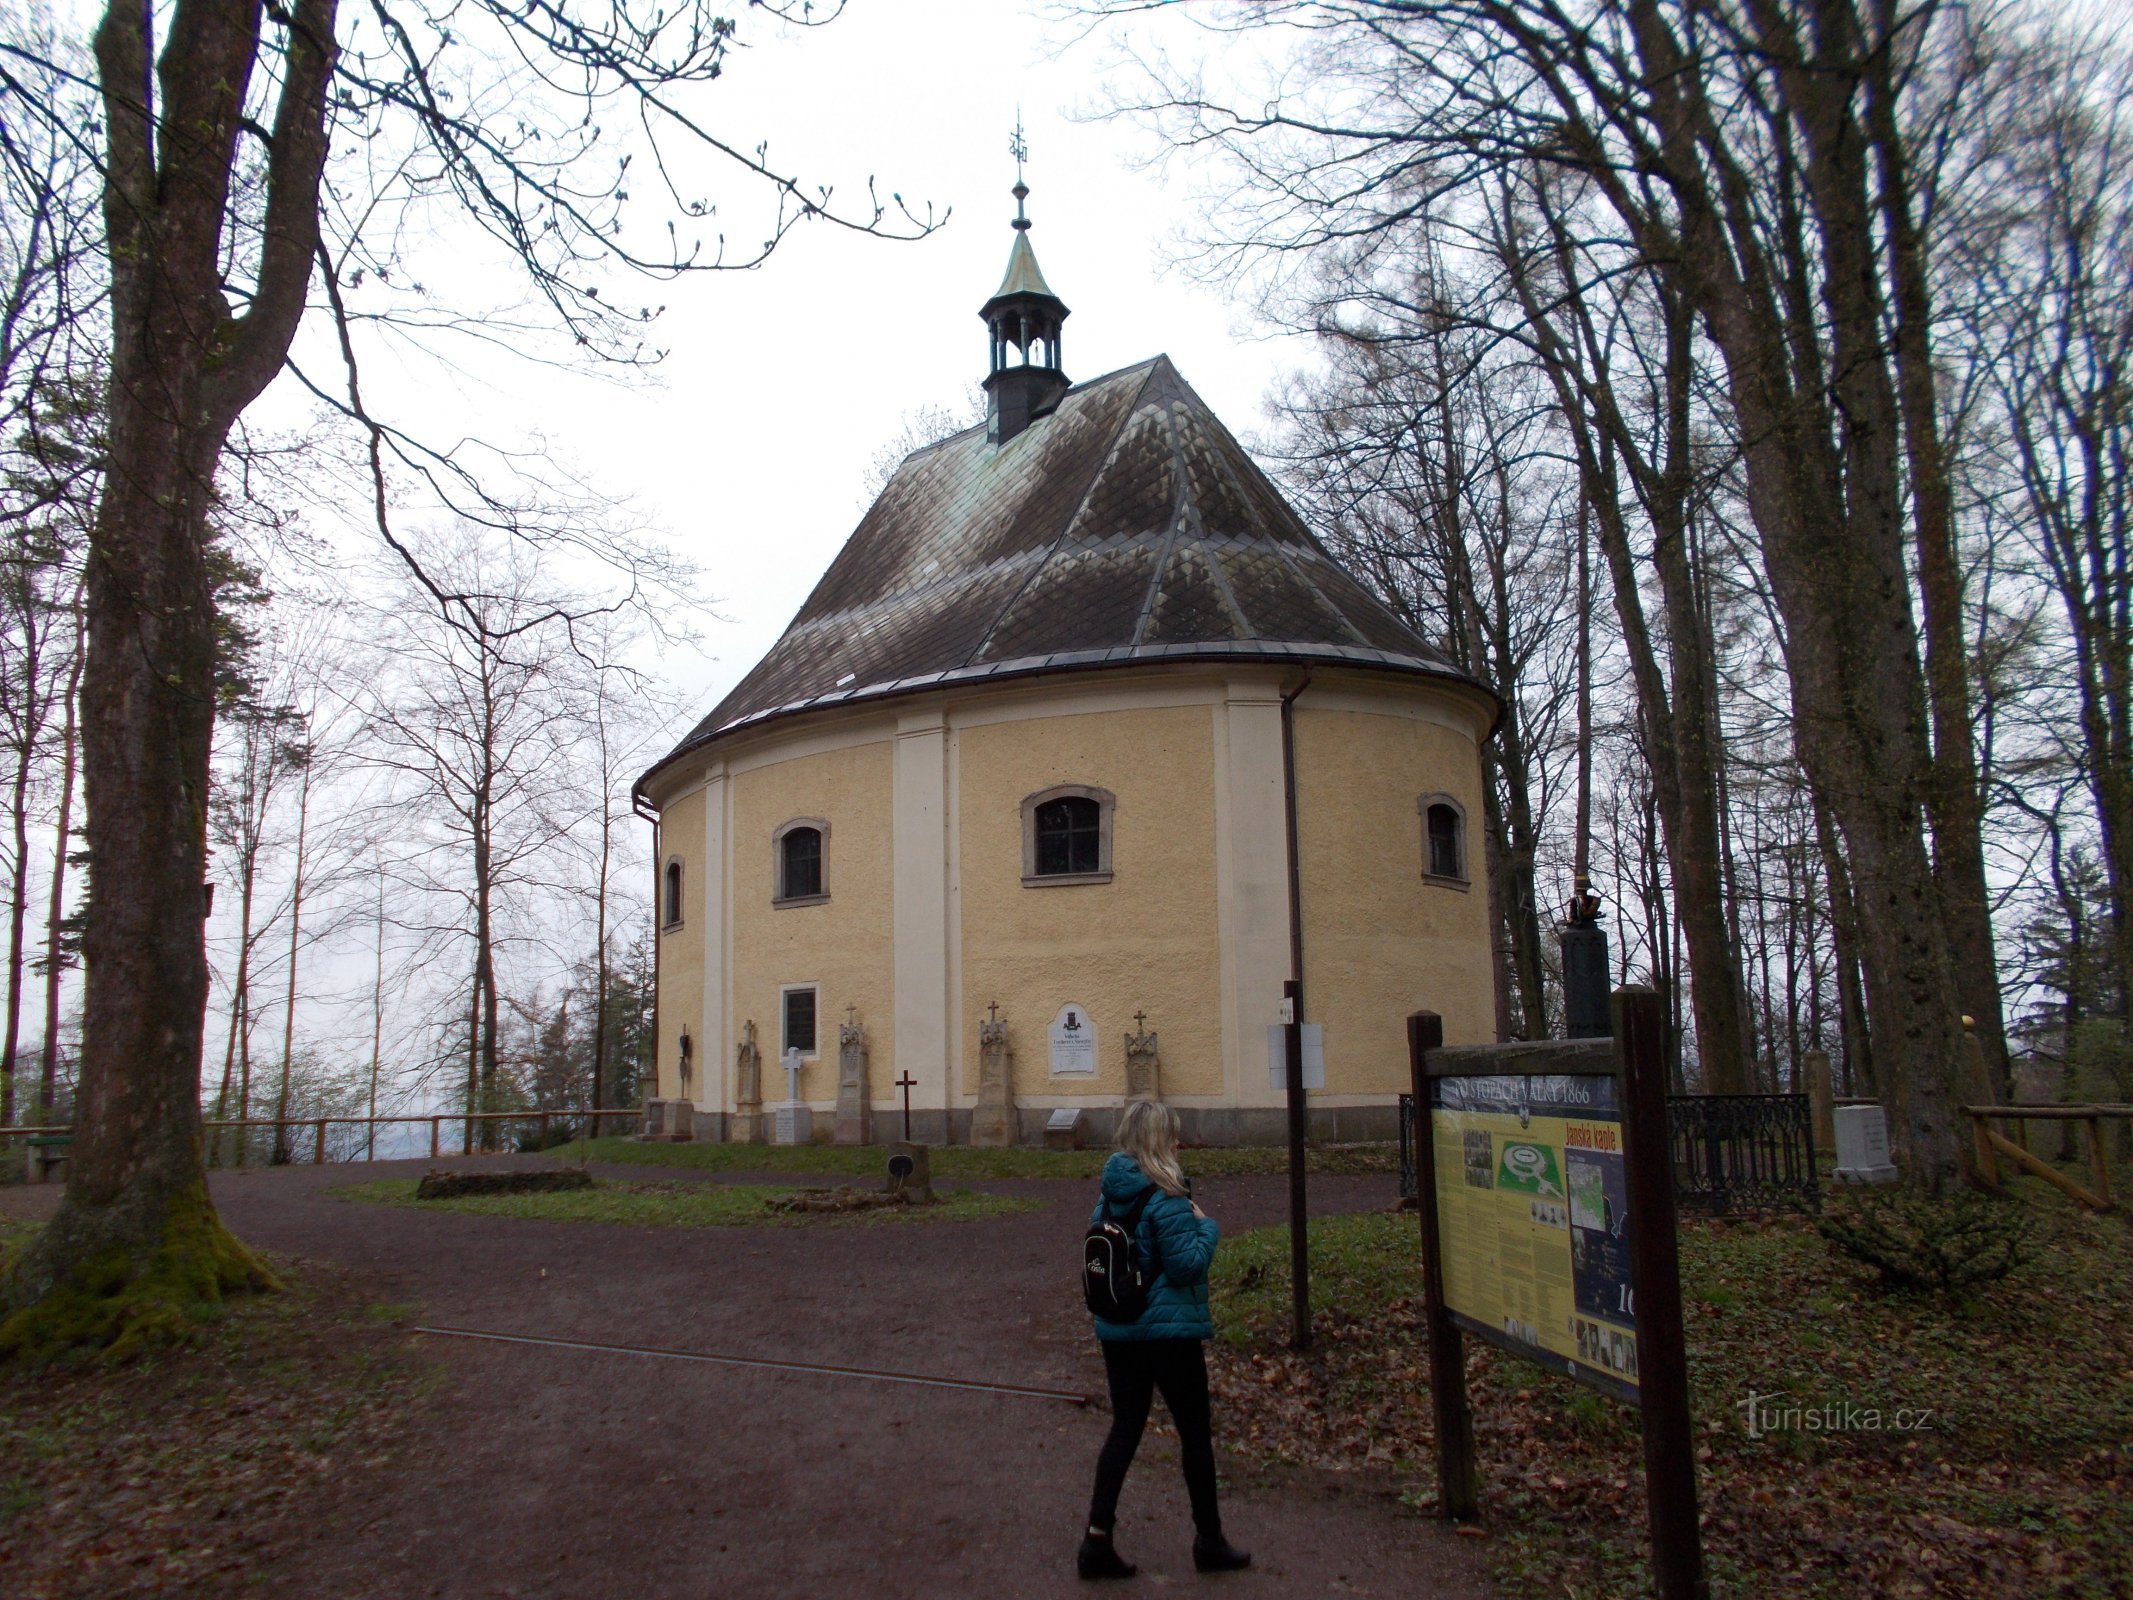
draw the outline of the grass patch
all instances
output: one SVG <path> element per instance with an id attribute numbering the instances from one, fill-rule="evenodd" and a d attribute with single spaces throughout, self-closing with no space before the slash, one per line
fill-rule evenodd
<path id="1" fill-rule="evenodd" d="M 769 1201 L 793 1192 L 790 1186 L 731 1185 L 696 1182 L 601 1183 L 590 1189 L 515 1195 L 464 1196 L 446 1200 L 416 1201 L 416 1179 L 387 1179 L 333 1189 L 330 1193 L 355 1201 L 410 1206 L 425 1210 L 549 1221 L 601 1223 L 620 1226 L 677 1228 L 834 1225 L 844 1223 L 977 1220 L 1038 1209 L 1041 1201 L 961 1189 L 943 1191 L 940 1204 L 929 1208 L 886 1208 L 857 1213 L 792 1215 L 771 1211 Z"/>
<path id="2" fill-rule="evenodd" d="M 880 1147 L 823 1145 L 783 1146 L 712 1143 L 647 1143 L 618 1136 L 560 1146 L 553 1153 L 566 1161 L 677 1167 L 722 1172 L 879 1177 L 887 1155 Z M 935 1146 L 929 1154 L 934 1179 L 969 1181 L 1035 1178 L 1092 1179 L 1100 1174 L 1108 1150 L 981 1149 L 964 1146 Z M 1197 1176 L 1272 1175 L 1286 1173 L 1286 1149 L 1269 1147 L 1210 1148 L 1186 1149 L 1183 1158 L 1187 1171 Z M 1397 1173 L 1397 1146 L 1389 1144 L 1323 1145 L 1307 1151 L 1307 1170 L 1316 1174 L 1391 1174 Z"/>
<path id="3" fill-rule="evenodd" d="M 1681 1232 L 1682 1271 L 1708 1569 L 1717 1596 L 1817 1596 L 2126 1595 L 2133 1580 L 2133 1362 L 2123 1332 L 2133 1319 L 2133 1240 L 2122 1217 L 2087 1217 L 2028 1179 L 2018 1189 L 2036 1222 L 2036 1255 L 1988 1293 L 1967 1298 L 1886 1290 L 1800 1220 L 1731 1225 L 1686 1221 Z M 1212 1278 L 1219 1341 L 1211 1352 L 1219 1409 L 1250 1446 L 1277 1458 L 1342 1469 L 1375 1464 L 1405 1478 L 1408 1503 L 1433 1509 L 1434 1483 L 1427 1363 L 1419 1319 L 1418 1225 L 1413 1217 L 1380 1213 L 1312 1223 L 1314 1349 L 1301 1358 L 1288 1350 L 1287 1230 L 1262 1229 L 1225 1242 Z M 1468 1340 L 1469 1382 L 1482 1461 L 1484 1514 L 1494 1575 L 1507 1592 L 1589 1597 L 1649 1594 L 1640 1441 L 1633 1413 L 1567 1380 Z M 1796 1409 L 1792 1424 L 1751 1437 L 1741 1405 L 1751 1391 Z M 1834 1407 L 1855 1419 L 1852 1431 L 1808 1431 L 1804 1415 Z"/>
<path id="4" fill-rule="evenodd" d="M 286 1293 L 241 1297 L 191 1343 L 151 1351 L 121 1366 L 83 1364 L 10 1379 L 0 1393 L 0 1589 L 45 1600 L 107 1600 L 174 1593 L 233 1593 L 251 1585 L 261 1543 L 301 1528 L 313 1511 L 319 1486 L 387 1468 L 405 1419 L 434 1388 L 434 1372 L 403 1355 L 398 1331 L 365 1317 L 365 1300 L 345 1273 L 307 1264 L 278 1267 Z"/>

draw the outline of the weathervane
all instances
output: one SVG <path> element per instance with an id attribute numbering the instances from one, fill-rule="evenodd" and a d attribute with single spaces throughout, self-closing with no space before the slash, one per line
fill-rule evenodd
<path id="1" fill-rule="evenodd" d="M 1017 169 L 1016 183 L 1012 191 L 1017 201 L 1017 215 L 1012 225 L 1017 231 L 1026 231 L 1031 225 L 1024 212 L 1024 202 L 1029 191 L 1023 177 L 1023 166 L 1027 158 L 1028 152 L 1020 111 L 1018 106 L 1016 123 L 1010 141 L 1009 152 L 1016 161 Z"/>

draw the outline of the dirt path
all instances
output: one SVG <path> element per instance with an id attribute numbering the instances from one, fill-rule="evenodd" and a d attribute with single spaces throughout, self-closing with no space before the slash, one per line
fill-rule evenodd
<path id="1" fill-rule="evenodd" d="M 390 1478 L 336 1485 L 259 1572 L 262 1591 L 336 1597 L 750 1597 L 1046 1596 L 1085 1593 L 1070 1564 L 1107 1415 L 1096 1405 L 573 1350 L 425 1338 L 417 1354 L 440 1365 L 444 1379 Z M 686 1349 L 1100 1394 L 1102 1367 L 1070 1274 L 1091 1185 L 1044 1181 L 977 1185 L 1043 1197 L 1043 1210 L 976 1223 L 657 1231 L 417 1212 L 332 1199 L 348 1167 L 218 1175 L 215 1196 L 231 1226 L 255 1246 L 351 1265 L 421 1322 L 551 1338 Z M 1118 1541 L 1150 1587 L 1211 1585 L 1233 1594 L 1485 1596 L 1476 1551 L 1436 1525 L 1402 1512 L 1381 1479 L 1269 1469 L 1225 1455 L 1225 1523 L 1258 1558 L 1252 1573 L 1203 1580 L 1190 1567 L 1190 1523 L 1172 1442 L 1151 1435 L 1127 1487 Z M 1286 1202 L 1282 1179 L 1214 1177 L 1196 1186 L 1203 1204 L 1232 1231 L 1280 1219 Z M 1314 1212 L 1385 1204 L 1390 1179 L 1327 1177 L 1314 1181 Z M 13 1190 L 0 1201 L 18 1215 L 41 1209 L 42 1192 Z M 416 1163 L 379 1163 L 362 1177 L 419 1173 Z M 686 1173 L 595 1168 L 636 1181 Z"/>

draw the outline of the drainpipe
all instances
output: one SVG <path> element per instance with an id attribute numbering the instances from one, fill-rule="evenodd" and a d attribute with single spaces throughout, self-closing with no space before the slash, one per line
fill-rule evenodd
<path id="1" fill-rule="evenodd" d="M 1307 1107 L 1303 1070 L 1304 976 L 1298 817 L 1293 704 L 1312 681 L 1307 669 L 1300 682 L 1280 697 L 1288 866 L 1288 892 L 1292 977 L 1284 986 L 1288 1015 L 1286 1019 L 1286 1085 L 1293 1329 L 1292 1342 L 1296 1349 L 1308 1348 L 1311 1341 L 1308 1276 L 1307 1193 L 1305 1166 Z"/>
<path id="2" fill-rule="evenodd" d="M 654 986 L 652 1016 L 652 1086 L 656 1094 L 658 1079 L 660 1024 L 660 977 L 664 930 L 662 897 L 663 885 L 661 866 L 661 818 L 659 810 L 642 794 L 632 791 L 633 813 L 650 824 L 652 829 L 652 862 L 654 873 L 652 909 L 654 913 Z M 640 1111 L 649 1097 L 643 1093 L 643 1083 L 640 1075 Z"/>

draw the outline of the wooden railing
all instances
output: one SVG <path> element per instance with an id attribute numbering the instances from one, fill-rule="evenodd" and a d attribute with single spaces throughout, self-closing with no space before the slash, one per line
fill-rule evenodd
<path id="1" fill-rule="evenodd" d="M 2101 1129 L 2102 1121 L 2133 1119 L 2133 1105 L 2046 1105 L 1973 1106 L 1962 1108 L 1972 1121 L 1978 1177 L 1988 1185 L 1998 1185 L 1998 1157 L 2004 1156 L 2056 1186 L 2080 1204 L 2100 1212 L 2112 1209 L 2108 1164 Z M 1990 1126 L 1995 1119 L 2021 1123 L 2026 1140 L 2026 1123 L 2032 1121 L 2084 1123 L 2093 1189 L 2088 1189 Z"/>

